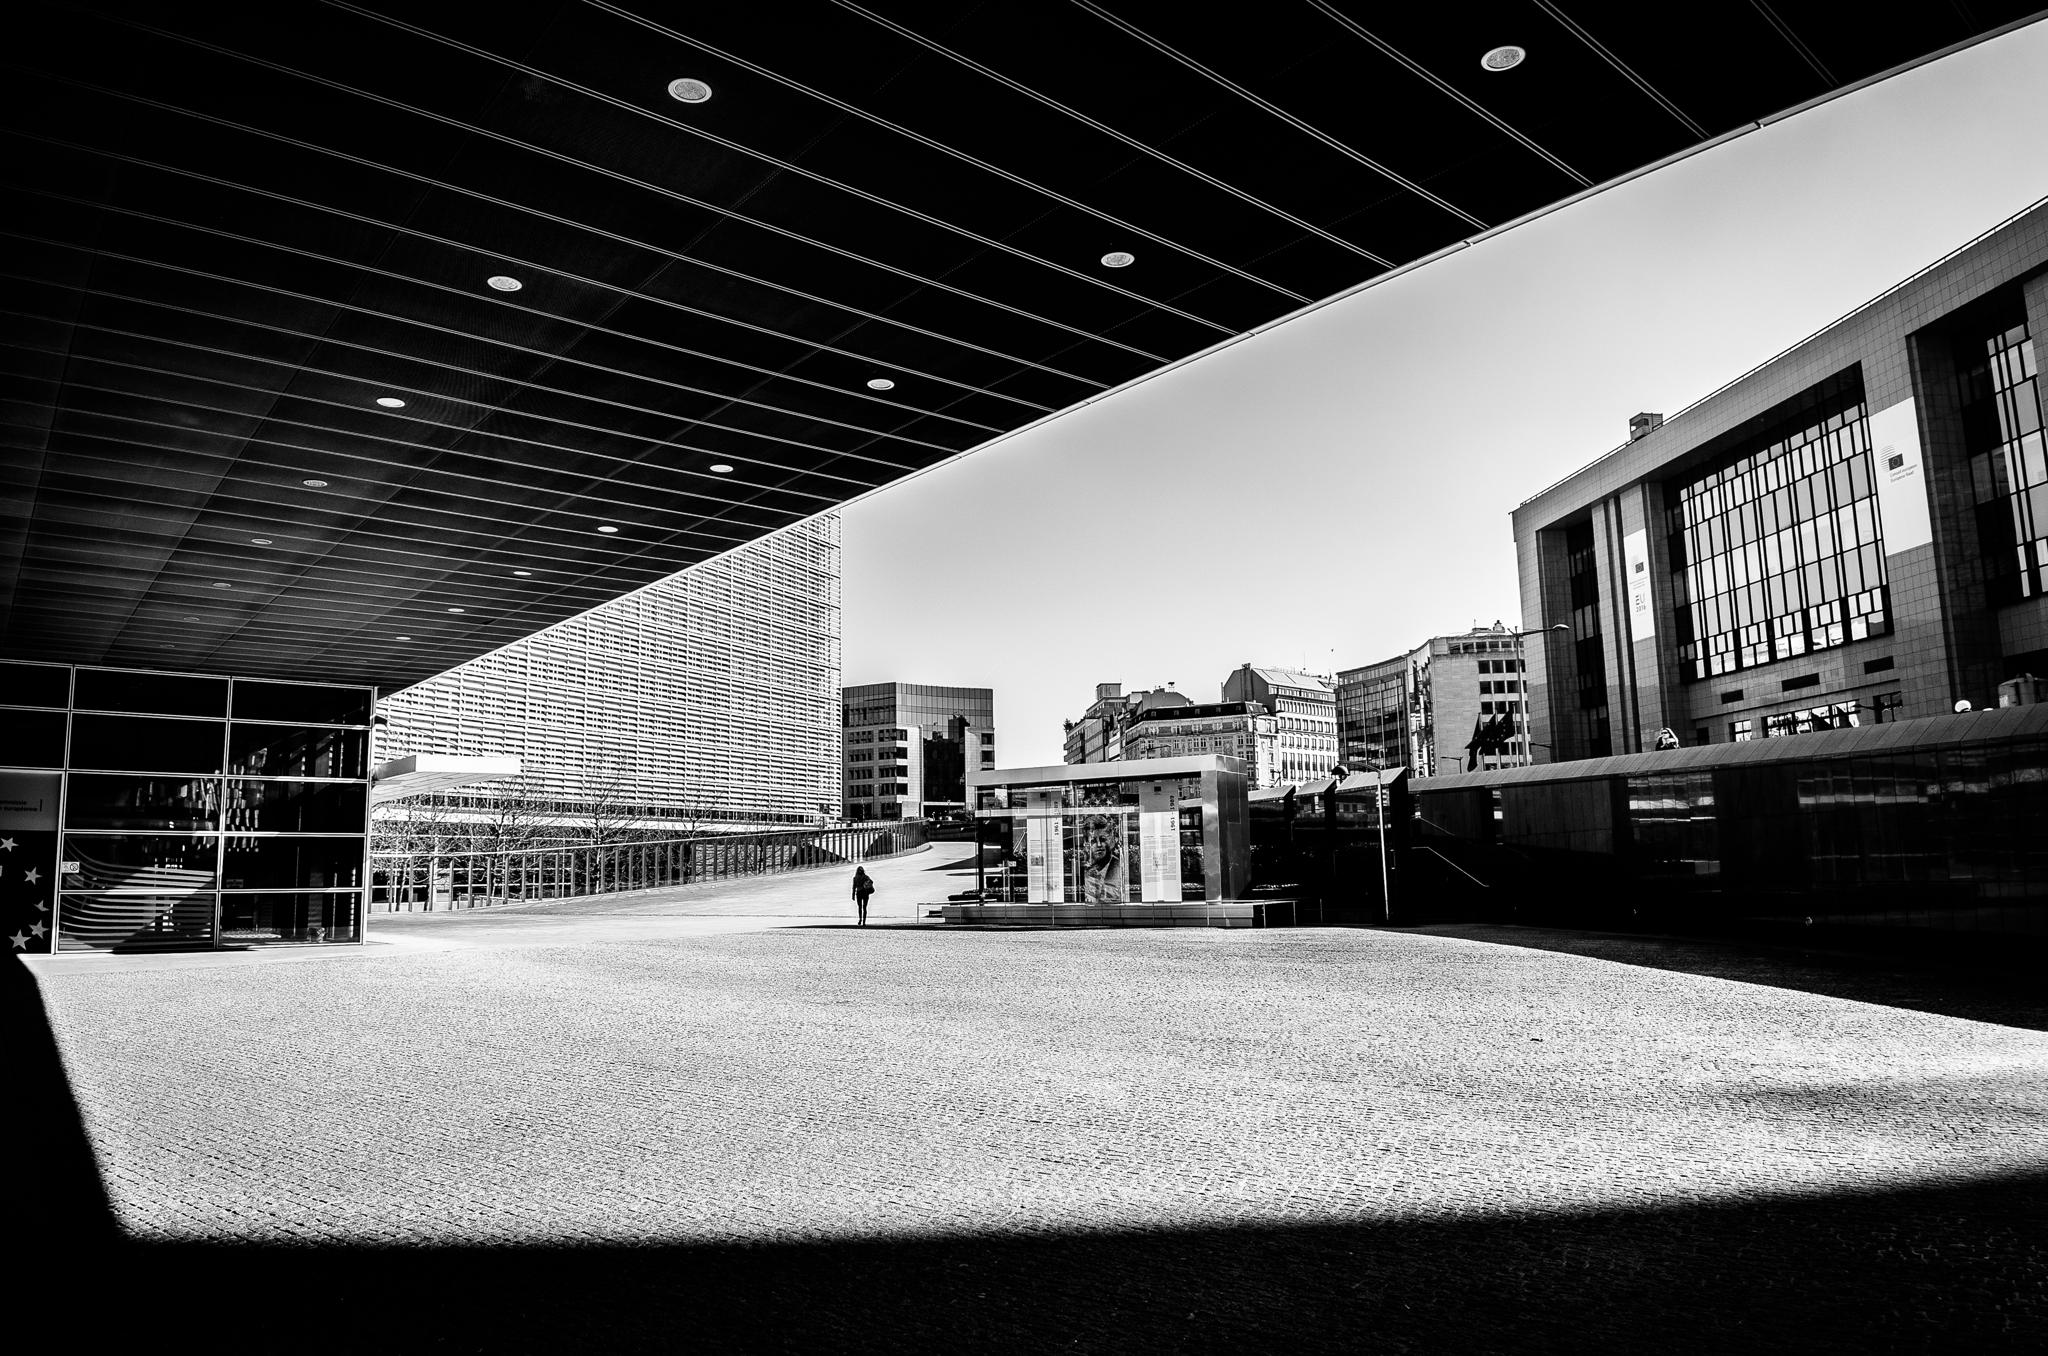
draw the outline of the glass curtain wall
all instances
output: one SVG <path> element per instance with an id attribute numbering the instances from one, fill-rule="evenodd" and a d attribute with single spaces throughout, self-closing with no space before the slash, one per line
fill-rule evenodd
<path id="1" fill-rule="evenodd" d="M 1981 548 L 1986 564 L 1989 605 L 2000 606 L 2039 596 L 2048 586 L 2048 450 L 2045 446 L 2035 346 L 2022 319 L 1987 335 L 1980 333 L 1965 339 L 1957 353 L 1966 449 L 1969 454 Z"/>
<path id="2" fill-rule="evenodd" d="M 1703 474 L 1673 487 L 1666 519 L 1677 601 L 1676 620 L 1683 678 L 1693 682 L 1890 633 L 1890 605 L 1865 406 L 1858 389 L 1821 397 L 1798 420 Z"/>
<path id="3" fill-rule="evenodd" d="M 1610 712 L 1608 702 L 1595 535 L 1591 521 L 1567 526 L 1565 536 L 1572 614 L 1571 619 L 1577 686 L 1577 704 L 1581 720 L 1581 749 L 1586 757 L 1608 756 L 1612 751 Z"/>
<path id="4" fill-rule="evenodd" d="M 19 763 L 23 746 L 33 747 L 32 766 L 54 791 L 55 905 L 43 941 L 60 950 L 133 950 L 360 941 L 366 847 L 371 689 L 166 673 L 11 664 L 0 666 L 7 720 L 35 733 L 4 756 Z M 37 773 L 21 768 L 1 774 L 20 787 Z"/>

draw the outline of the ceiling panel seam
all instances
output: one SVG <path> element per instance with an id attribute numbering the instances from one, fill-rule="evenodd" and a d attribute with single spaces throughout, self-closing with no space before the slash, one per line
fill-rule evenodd
<path id="1" fill-rule="evenodd" d="M 1088 0 L 1068 0 L 1074 5 L 1258 108 L 1421 199 L 1479 229 L 1486 229 L 1486 222 L 1277 105 Z"/>
<path id="2" fill-rule="evenodd" d="M 211 318 L 224 319 L 236 325 L 310 340 L 319 345 L 370 353 L 521 388 L 561 396 L 581 403 L 596 405 L 673 420 L 687 419 L 673 412 L 607 397 L 596 396 L 542 384 L 525 377 L 507 376 L 426 357 L 413 353 L 322 335 L 317 337 L 287 327 L 240 317 L 226 317 L 173 303 L 103 291 L 95 295 L 114 297 L 158 309 Z M 451 334 L 474 342 L 495 344 L 531 354 L 539 354 L 543 352 L 422 321 L 412 321 L 341 302 L 326 301 L 313 295 L 166 262 L 114 251 L 100 251 L 105 257 L 262 291 L 270 294 L 370 316 Z M 751 438 L 833 455 L 854 455 L 859 459 L 894 469 L 909 470 L 910 465 L 876 457 L 865 457 L 840 449 L 766 433 L 713 423 L 707 420 L 691 420 L 693 425 L 740 437 Z M 496 403 L 475 401 L 431 391 L 386 382 L 376 384 L 384 390 L 404 390 L 421 398 L 446 400 L 451 403 L 475 406 L 487 411 L 503 411 L 570 427 L 602 428 L 531 414 Z M 959 450 L 950 446 L 897 435 L 887 435 L 826 419 L 797 415 L 815 422 L 829 424 L 874 437 L 887 437 L 949 455 Z M 162 336 L 96 325 L 84 325 L 84 327 L 177 346 L 204 350 L 208 347 Z M 23 239 L 60 248 L 78 248 L 63 241 L 21 232 L 0 230 L 0 237 Z M 309 364 L 289 363 L 285 364 L 306 371 L 368 385 L 373 383 L 367 378 L 313 367 Z M 262 241 L 204 227 L 188 228 L 296 253 L 288 247 L 274 246 Z M 652 441 L 656 447 L 674 445 L 672 437 Z M 717 393 L 698 391 L 711 398 L 718 399 Z M 256 355 L 233 354 L 238 357 L 252 358 Z M 166 222 L 185 228 L 187 223 Z M 618 436 L 626 436 L 615 430 L 607 430 Z M 208 350 L 228 354 L 228 350 Z M 723 453 L 706 453 L 715 456 L 727 455 Z"/>
<path id="3" fill-rule="evenodd" d="M 807 95 L 880 128 L 920 144 L 1156 244 L 1304 304 L 1314 299 L 1280 284 L 1095 207 L 869 111 L 723 49 L 602 0 L 583 0 L 584 4 L 700 50 L 767 79 Z"/>
<path id="4" fill-rule="evenodd" d="M 680 466 L 655 466 L 658 470 L 720 488 L 720 493 L 622 480 L 610 475 L 599 476 L 566 472 L 562 468 L 512 460 L 497 453 L 456 448 L 446 448 L 330 425 L 269 415 L 262 418 L 285 426 L 332 434 L 341 439 L 364 440 L 417 449 L 445 457 L 515 468 L 547 475 L 575 475 L 589 483 L 725 502 L 731 497 L 725 491 L 736 485 L 761 490 L 773 487 Z M 493 431 L 482 431 L 470 426 L 444 424 L 418 416 L 407 416 L 409 421 L 456 433 L 467 431 L 476 437 L 540 447 L 632 468 L 646 468 L 651 464 L 644 459 L 631 459 Z M 112 358 L 94 356 L 75 359 L 91 365 L 259 393 L 264 390 L 220 378 Z M 164 397 L 131 388 L 75 383 L 75 388 L 151 403 L 163 403 Z M 319 456 L 415 470 L 418 466 L 337 450 L 320 451 Z M 242 419 L 260 418 L 229 407 L 198 403 L 182 397 L 176 402 L 185 407 Z M 359 408 L 316 396 L 293 394 L 293 400 L 363 413 Z M 830 495 L 805 491 L 788 491 L 827 506 L 843 502 Z M 815 472 L 822 478 L 865 488 L 873 482 Z M 196 431 L 183 425 L 144 421 L 185 434 Z M 432 472 L 467 478 L 467 474 L 436 467 Z M 116 417 L 73 409 L 68 412 L 78 416 Z M 0 397 L 13 403 L 35 404 L 15 397 Z M 791 468 L 761 463 L 780 473 Z M 0 315 L 19 315 L 23 313 L 0 308 Z M 807 468 L 800 474 L 809 475 L 815 473 Z M 104 332 L 106 327 L 90 326 Z M 165 341 L 182 345 L 184 341 Z"/>
<path id="5" fill-rule="evenodd" d="M 1323 240 L 1382 267 L 1393 267 L 1391 260 L 1174 157 L 960 53 L 848 0 L 829 0 L 833 4 L 902 37 L 1122 143 L 1144 155 L 1267 212 Z"/>
<path id="6" fill-rule="evenodd" d="M 70 409 L 66 412 L 67 420 L 103 420 L 190 435 L 251 443 L 285 451 L 305 453 L 326 463 L 344 462 L 391 470 L 504 487 L 520 483 L 431 466 L 425 467 L 332 449 L 304 446 L 261 434 L 233 434 L 107 411 Z M 551 490 L 551 498 L 576 504 L 590 503 L 631 510 L 631 514 L 602 514 L 573 509 L 564 511 L 590 517 L 640 517 L 650 513 L 703 522 L 706 513 L 695 510 L 673 510 L 642 500 L 614 499 L 578 490 Z M 404 487 L 422 494 L 454 498 L 467 502 L 490 503 L 532 511 L 535 506 L 485 497 L 464 490 L 436 488 L 416 481 Z M 620 488 L 646 490 L 661 497 L 704 499 L 725 510 L 734 506 L 734 496 L 708 495 L 689 490 L 629 483 Z M 171 449 L 136 438 L 117 438 L 67 426 L 66 433 L 147 447 L 178 457 L 218 456 L 188 448 Z M 273 417 L 262 422 L 336 433 L 343 437 L 360 437 L 382 442 L 398 441 L 328 429 Z M 79 389 L 129 396 L 134 393 L 80 385 Z M 256 465 L 296 472 L 305 468 L 292 468 L 279 463 L 251 462 Z M 0 395 L 0 403 L 12 405 L 29 404 L 15 397 Z M 233 411 L 198 405 L 202 409 L 242 418 Z M 584 478 L 590 484 L 609 486 L 617 482 Z M 839 502 L 822 496 L 808 495 L 804 497 L 831 503 Z M 865 489 L 873 485 L 848 479 L 847 483 Z M 775 514 L 798 512 L 794 510 L 770 509 Z M 766 490 L 772 487 L 746 486 L 751 489 Z M 367 480 L 372 476 L 365 474 L 359 478 Z M 148 400 L 152 397 L 133 397 Z"/>
<path id="7" fill-rule="evenodd" d="M 0 69 L 23 72 L 324 155 L 563 226 L 851 315 L 1072 381 L 1102 390 L 1111 383 L 1049 367 L 1025 358 L 707 261 L 683 255 L 668 248 L 470 188 L 279 133 L 130 93 L 0 62 Z M 309 201 L 306 206 L 471 252 L 488 254 L 520 267 L 757 333 L 777 340 L 843 356 L 865 364 L 888 364 L 889 360 L 824 344 L 750 322 L 496 251 L 487 251 L 412 228 Z M 96 155 L 150 165 L 161 170 L 273 197 L 268 190 L 172 165 L 142 160 L 98 147 L 80 146 Z M 901 364 L 889 365 L 934 382 L 979 391 L 1010 402 L 1049 413 L 1054 407 Z M 7 129 L 9 134 L 73 147 L 77 144 Z"/>
<path id="8" fill-rule="evenodd" d="M 473 45 L 340 0 L 320 0 L 326 5 L 359 15 L 551 83 L 655 123 L 707 141 L 821 185 L 854 196 L 996 250 L 1221 333 L 1236 333 L 1235 328 L 1115 284 L 1107 279 L 1034 254 L 972 230 L 802 166 L 560 76 Z"/>
<path id="9" fill-rule="evenodd" d="M 1703 126 L 1694 120 L 1659 90 L 1549 0 L 1532 0 L 1537 5 L 1589 49 L 1698 138 L 1705 139 L 1710 135 Z"/>
<path id="10" fill-rule="evenodd" d="M 121 17 L 116 22 L 181 43 L 290 76 L 537 155 L 589 171 L 875 269 L 1045 326 L 1083 336 L 1157 363 L 1169 361 L 1167 357 L 1117 341 L 1102 339 L 1091 331 L 1029 311 L 1024 308 L 931 279 L 911 271 L 755 217 L 737 213 L 713 203 L 566 155 L 489 129 L 268 60 Z M 1235 332 L 1219 326 L 1225 334 Z"/>
<path id="11" fill-rule="evenodd" d="M 1582 187 L 1590 187 L 1595 182 L 1507 121 L 1438 76 L 1429 69 L 1324 0 L 1304 0 L 1307 4 L 1418 77 L 1550 164 Z"/>
<path id="12" fill-rule="evenodd" d="M 287 288 L 136 255 L 105 250 L 106 257 L 265 292 L 408 327 L 448 335 L 471 342 L 599 371 L 630 380 L 837 428 L 872 438 L 885 438 L 948 453 L 957 448 L 873 428 L 614 367 L 460 329 L 349 302 L 337 301 Z M 93 294 L 146 306 L 265 329 L 295 337 L 372 352 L 519 387 L 563 396 L 585 402 L 673 418 L 688 417 L 540 383 L 530 376 L 509 376 L 432 359 L 407 351 L 344 340 L 145 297 L 98 288 Z M 486 301 L 453 288 L 275 242 L 127 208 L 109 208 L 114 211 L 178 228 L 235 240 L 389 279 L 403 284 L 438 290 L 473 301 Z M 542 312 L 517 313 L 583 330 L 611 333 L 616 332 Z M 0 234 L 68 250 L 80 247 L 54 238 L 1 230 Z M 768 438 L 773 436 L 734 428 L 705 419 L 689 419 L 691 424 L 721 431 Z M 908 424 L 932 415 L 893 404 L 890 408 L 906 414 Z M 977 424 L 961 418 L 949 420 L 989 432 L 1001 432 L 1001 428 Z M 90 206 L 94 205 L 62 194 L 25 190 Z M 798 442 L 823 450 L 840 450 Z M 435 398 L 435 392 L 416 392 Z"/>

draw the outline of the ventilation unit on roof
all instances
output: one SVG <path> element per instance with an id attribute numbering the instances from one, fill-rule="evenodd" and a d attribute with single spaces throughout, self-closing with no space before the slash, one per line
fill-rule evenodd
<path id="1" fill-rule="evenodd" d="M 1663 417 L 1661 413 L 1638 413 L 1629 420 L 1629 438 L 1631 442 L 1640 439 L 1662 425 Z"/>

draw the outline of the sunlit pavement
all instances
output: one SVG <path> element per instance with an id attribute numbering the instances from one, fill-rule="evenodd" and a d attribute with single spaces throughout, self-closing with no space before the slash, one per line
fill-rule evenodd
<path id="1" fill-rule="evenodd" d="M 376 1245 L 1057 1238 L 1113 1233 L 1684 1216 L 1677 1212 L 2023 1181 L 2036 1196 L 2048 1162 L 2048 1033 L 1455 938 L 1366 931 L 977 931 L 851 926 L 838 872 L 691 894 L 372 922 L 389 944 L 293 964 L 210 958 L 39 962 L 43 997 L 119 1223 L 134 1238 Z M 2048 1332 L 2048 1260 L 2040 1236 L 1959 1229 L 1938 1261 L 1976 1278 L 1950 1301 L 1915 1295 L 1910 1319 L 1996 1346 Z M 913 903 L 961 888 L 940 851 L 882 864 L 877 902 L 907 922 Z M 1764 1249 L 1739 1263 L 1779 1277 L 1802 1262 Z M 1832 1294 L 1853 1311 L 1899 1298 Z"/>

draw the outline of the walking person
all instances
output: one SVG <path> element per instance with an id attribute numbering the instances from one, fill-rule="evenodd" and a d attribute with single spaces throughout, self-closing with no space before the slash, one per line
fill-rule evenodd
<path id="1" fill-rule="evenodd" d="M 852 896 L 857 905 L 858 919 L 858 926 L 866 926 L 869 900 L 876 888 L 875 883 L 862 867 L 857 866 L 855 876 L 852 883 Z"/>

